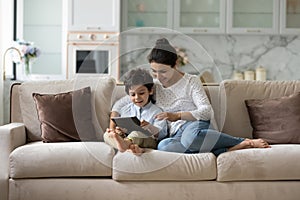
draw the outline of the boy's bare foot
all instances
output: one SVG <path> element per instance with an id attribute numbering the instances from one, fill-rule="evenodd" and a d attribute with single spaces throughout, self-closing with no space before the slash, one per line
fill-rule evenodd
<path id="1" fill-rule="evenodd" d="M 129 148 L 130 151 L 134 154 L 138 156 L 142 155 L 143 152 L 144 154 L 144 149 L 140 147 L 136 144 L 131 144 Z"/>
<path id="2" fill-rule="evenodd" d="M 117 145 L 117 147 L 120 152 L 124 152 L 124 151 L 128 150 L 131 144 L 131 141 L 124 139 L 118 134 L 113 131 L 109 132 L 109 137 L 114 138 L 115 141 Z"/>
<path id="3" fill-rule="evenodd" d="M 109 130 L 107 130 L 108 134 L 108 137 L 113 138 L 115 140 L 117 147 L 120 152 L 125 152 L 127 150 L 131 151 L 134 154 L 140 156 L 143 152 L 144 154 L 144 149 L 140 147 L 136 144 L 133 144 L 131 141 L 131 140 L 125 138 L 125 139 L 120 136 L 120 135 L 113 131 Z"/>

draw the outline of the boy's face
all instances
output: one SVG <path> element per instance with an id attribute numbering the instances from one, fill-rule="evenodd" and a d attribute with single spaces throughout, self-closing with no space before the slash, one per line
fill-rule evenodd
<path id="1" fill-rule="evenodd" d="M 132 102 L 137 106 L 142 107 L 146 105 L 149 101 L 149 95 L 151 95 L 153 94 L 153 90 L 149 91 L 144 85 L 133 85 L 129 90 L 129 95 Z"/>

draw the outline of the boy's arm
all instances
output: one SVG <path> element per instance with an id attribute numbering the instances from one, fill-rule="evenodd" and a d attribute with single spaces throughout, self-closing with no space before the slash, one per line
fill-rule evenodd
<path id="1" fill-rule="evenodd" d="M 109 128 L 113 130 L 116 128 L 116 124 L 111 120 L 112 117 L 119 117 L 120 115 L 118 112 L 114 111 L 112 111 L 110 115 L 110 120 Z"/>
<path id="2" fill-rule="evenodd" d="M 128 95 L 125 96 L 115 102 L 112 108 L 112 111 L 120 111 L 122 108 L 130 103 L 131 103 L 131 101 Z"/>
<path id="3" fill-rule="evenodd" d="M 126 105 L 129 103 L 130 103 L 130 98 L 128 98 L 128 95 L 125 96 L 115 102 L 111 110 L 110 116 L 110 121 L 109 128 L 113 130 L 116 128 L 116 124 L 111 120 L 112 117 L 119 117 L 120 115 L 119 111 Z"/>

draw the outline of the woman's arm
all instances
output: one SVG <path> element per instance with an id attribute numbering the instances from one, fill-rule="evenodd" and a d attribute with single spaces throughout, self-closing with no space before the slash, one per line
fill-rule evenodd
<path id="1" fill-rule="evenodd" d="M 207 95 L 201 82 L 199 78 L 193 77 L 190 82 L 191 86 L 191 98 L 196 106 L 197 108 L 198 109 L 190 112 L 193 117 L 198 120 L 210 120 L 213 115 L 213 110 Z"/>
<path id="2" fill-rule="evenodd" d="M 198 77 L 194 76 L 189 76 L 191 77 L 187 78 L 185 84 L 187 85 L 182 86 L 183 91 L 179 91 L 182 92 L 187 95 L 185 97 L 181 97 L 178 101 L 183 101 L 187 104 L 184 105 L 190 105 L 190 107 L 180 107 L 180 103 L 176 102 L 179 107 L 177 108 L 172 107 L 174 108 L 173 109 L 181 110 L 180 111 L 174 112 L 164 112 L 157 115 L 157 119 L 166 119 L 166 120 L 174 122 L 178 120 L 185 120 L 189 121 L 202 120 L 210 120 L 211 117 L 213 112 L 212 113 L 212 108 L 208 98 L 204 89 Z M 177 92 L 178 91 L 174 91 L 175 96 Z M 180 92 L 179 96 L 182 94 Z"/>
<path id="3" fill-rule="evenodd" d="M 197 120 L 192 114 L 191 112 L 164 112 L 160 113 L 156 115 L 156 119 L 161 120 L 167 120 L 173 122 L 177 121 L 178 120 L 182 120 L 193 121 Z"/>

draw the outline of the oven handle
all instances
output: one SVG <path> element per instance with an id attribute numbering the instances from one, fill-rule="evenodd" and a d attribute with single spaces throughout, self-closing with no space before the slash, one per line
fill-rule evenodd
<path id="1" fill-rule="evenodd" d="M 101 27 L 86 27 L 86 30 L 101 30 Z"/>
<path id="2" fill-rule="evenodd" d="M 74 46 L 81 45 L 93 45 L 98 46 L 102 45 L 109 46 L 107 45 L 116 46 L 120 44 L 116 42 L 112 43 L 92 43 L 86 42 L 88 43 L 80 42 L 78 43 L 74 42 L 70 42 L 67 44 L 72 45 L 76 45 Z"/>

